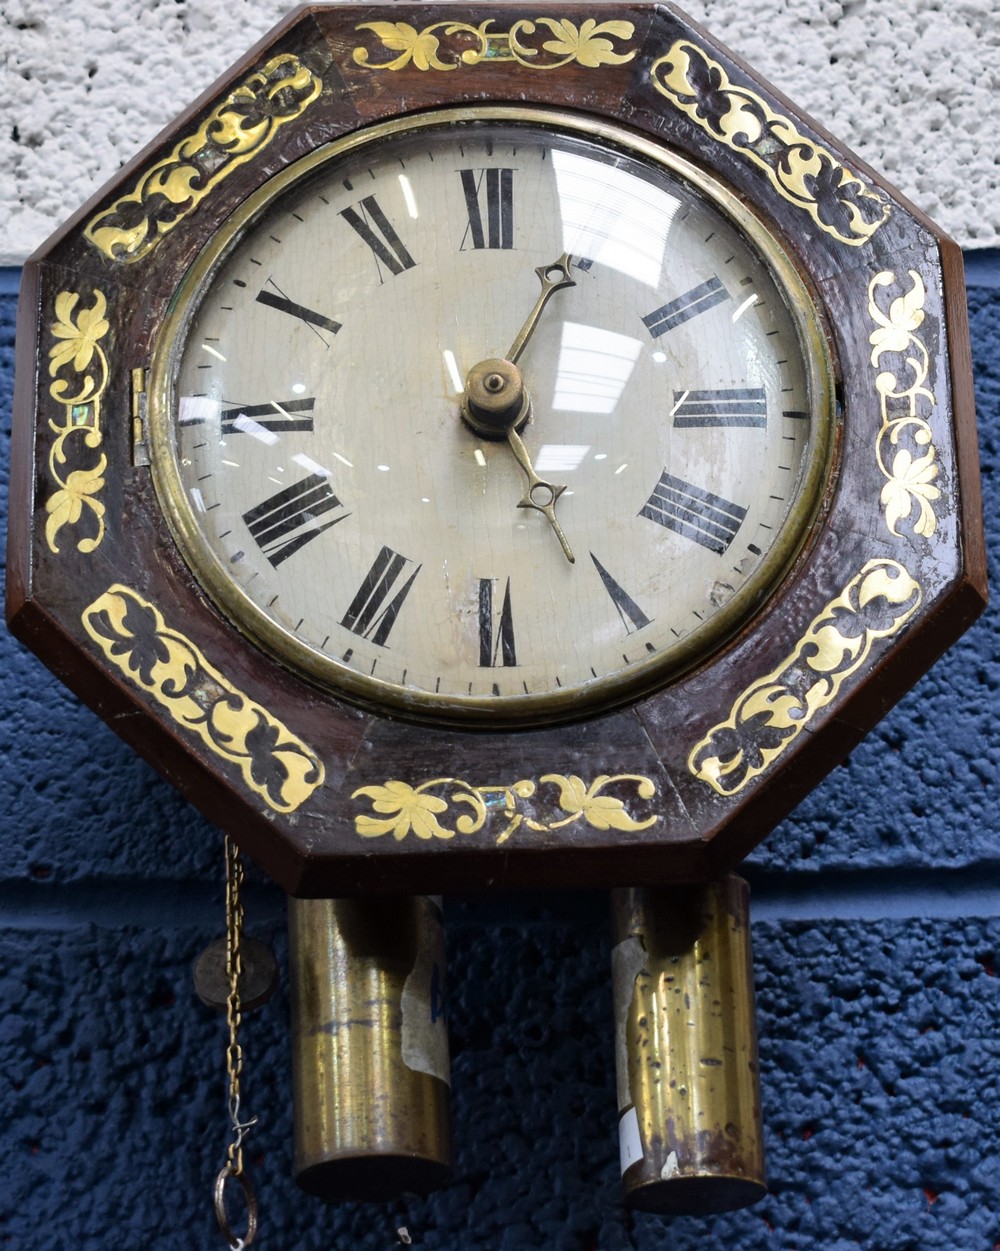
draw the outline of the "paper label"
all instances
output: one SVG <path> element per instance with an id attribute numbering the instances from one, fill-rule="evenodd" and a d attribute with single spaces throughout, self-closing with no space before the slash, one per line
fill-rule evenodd
<path id="1" fill-rule="evenodd" d="M 634 1106 L 627 1109 L 619 1120 L 619 1135 L 621 1172 L 623 1176 L 630 1166 L 643 1158 L 642 1146 L 638 1118 L 636 1110 Z"/>

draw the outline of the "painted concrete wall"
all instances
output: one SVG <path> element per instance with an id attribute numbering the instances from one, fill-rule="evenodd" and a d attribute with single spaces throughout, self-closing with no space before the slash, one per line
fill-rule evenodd
<path id="1" fill-rule="evenodd" d="M 995 93 L 1000 87 L 1000 26 L 991 0 L 689 0 L 682 6 L 889 179 L 964 246 L 987 247 L 1000 243 L 1000 186 L 993 115 Z M 19 264 L 49 233 L 156 133 L 290 7 L 281 0 L 5 0 L 0 7 L 0 44 L 6 63 L 0 130 L 0 264 Z"/>
<path id="2" fill-rule="evenodd" d="M 606 904 L 599 894 L 447 901 L 457 1177 L 436 1197 L 388 1206 L 330 1208 L 299 1195 L 291 1179 L 286 993 L 247 1021 L 246 1106 L 261 1119 L 247 1148 L 262 1197 L 262 1251 L 390 1251 L 405 1226 L 414 1247 L 442 1251 L 997 1251 L 1000 1223 L 1000 617 L 994 608 L 753 857 L 754 925 L 770 1193 L 755 1209 L 716 1219 L 628 1217 L 619 1201 Z M 4 633 L 0 657 L 0 1242 L 18 1251 L 219 1248 L 209 1190 L 225 1151 L 224 1026 L 194 1000 L 189 964 L 222 927 L 222 839 Z M 998 51 L 988 2 L 704 4 L 705 19 L 852 142 L 971 247 L 995 240 L 1000 195 L 974 128 L 997 73 Z M 0 232 L 15 263 L 125 157 L 279 11 L 275 4 L 5 0 L 0 15 L 9 65 L 0 99 L 0 189 L 12 215 Z M 995 252 L 970 257 L 972 321 L 993 584 L 1000 547 L 1000 266 Z M 0 275 L 0 432 L 9 439 L 15 272 Z M 282 899 L 256 877 L 248 899 L 249 928 L 284 952 Z M 85 107 L 82 135 L 66 124 L 74 101 Z M 1 447 L 0 503 L 6 504 L 6 446 Z M 2 148 L 17 127 L 17 151 Z"/>

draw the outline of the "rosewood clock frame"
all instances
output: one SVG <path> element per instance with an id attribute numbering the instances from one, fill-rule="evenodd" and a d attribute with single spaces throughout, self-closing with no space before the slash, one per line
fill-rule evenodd
<path id="1" fill-rule="evenodd" d="M 19 312 L 7 604 L 10 627 L 76 693 L 292 894 L 429 893 L 497 887 L 626 885 L 704 879 L 736 863 L 838 763 L 984 608 L 986 580 L 968 330 L 960 250 L 900 195 L 674 7 L 654 4 L 413 6 L 386 3 L 297 9 L 127 166 L 25 265 Z M 839 408 L 837 446 L 821 512 L 792 570 L 733 638 L 681 677 L 629 706 L 568 725 L 498 732 L 412 723 L 356 705 L 290 671 L 242 636 L 206 598 L 178 551 L 157 500 L 148 460 L 144 388 L 153 345 L 181 278 L 224 220 L 267 180 L 316 147 L 367 125 L 437 107 L 517 102 L 611 119 L 688 157 L 750 204 L 780 238 L 816 294 L 834 360 Z"/>

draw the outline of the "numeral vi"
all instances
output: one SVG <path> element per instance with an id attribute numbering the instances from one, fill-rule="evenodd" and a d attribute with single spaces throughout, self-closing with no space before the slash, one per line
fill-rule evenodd
<path id="1" fill-rule="evenodd" d="M 499 613 L 495 613 L 494 578 L 479 579 L 479 617 L 480 667 L 513 666 L 517 665 L 511 605 L 511 594 L 510 579 L 508 576 Z"/>

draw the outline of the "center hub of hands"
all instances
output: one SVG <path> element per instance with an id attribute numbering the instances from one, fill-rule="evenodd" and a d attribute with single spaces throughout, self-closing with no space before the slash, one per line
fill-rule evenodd
<path id="1" fill-rule="evenodd" d="M 509 360 L 498 358 L 488 358 L 474 365 L 466 377 L 466 387 L 462 402 L 462 417 L 468 426 L 483 437 L 495 439 L 505 438 L 510 429 L 519 430 L 525 425 L 530 414 L 530 400 L 519 368 Z"/>

